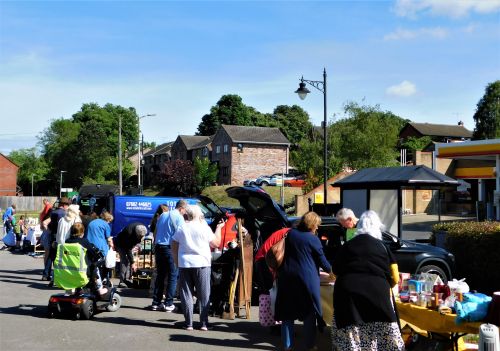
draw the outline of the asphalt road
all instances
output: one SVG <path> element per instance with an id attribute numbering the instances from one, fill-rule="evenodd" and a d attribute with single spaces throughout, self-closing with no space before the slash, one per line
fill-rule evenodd
<path id="1" fill-rule="evenodd" d="M 225 320 L 218 317 L 210 317 L 209 321 L 214 329 L 204 332 L 196 329 L 190 332 L 183 330 L 183 315 L 179 313 L 154 312 L 147 309 L 151 302 L 146 290 L 121 289 L 120 294 L 123 298 L 123 306 L 116 312 L 103 312 L 98 314 L 91 320 L 47 319 L 47 305 L 50 295 L 62 291 L 56 288 L 47 288 L 47 282 L 41 280 L 43 258 L 35 258 L 22 254 L 15 254 L 8 251 L 0 251 L 0 350 L 107 350 L 201 350 L 205 351 L 218 350 L 280 350 L 280 337 L 270 333 L 269 329 L 260 326 L 258 319 L 258 306 L 252 306 L 251 319 L 237 318 L 233 320 Z M 329 334 L 326 330 L 318 339 L 319 350 L 329 350 Z M 301 342 L 301 323 L 296 326 L 297 342 Z M 194 321 L 198 321 L 197 314 Z"/>

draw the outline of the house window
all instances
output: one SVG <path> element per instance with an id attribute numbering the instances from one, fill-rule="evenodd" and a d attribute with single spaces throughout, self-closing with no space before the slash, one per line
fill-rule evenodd
<path id="1" fill-rule="evenodd" d="M 224 153 L 228 153 L 229 152 L 229 148 L 228 144 L 224 144 Z"/>
<path id="2" fill-rule="evenodd" d="M 220 145 L 217 145 L 216 148 L 216 154 L 220 154 L 221 150 Z"/>
<path id="3" fill-rule="evenodd" d="M 222 167 L 222 176 L 228 176 L 229 174 L 229 167 Z"/>

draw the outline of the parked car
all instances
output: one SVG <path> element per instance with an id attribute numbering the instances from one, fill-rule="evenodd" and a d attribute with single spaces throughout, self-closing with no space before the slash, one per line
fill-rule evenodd
<path id="1" fill-rule="evenodd" d="M 294 177 L 291 179 L 285 179 L 284 184 L 282 184 L 286 187 L 304 187 L 306 184 L 306 179 L 305 181 L 306 176 L 304 175 L 300 175 L 295 177 Z"/>
<path id="2" fill-rule="evenodd" d="M 263 187 L 270 185 L 271 181 L 272 178 L 277 176 L 282 174 L 280 173 L 275 173 L 269 176 L 262 176 L 258 177 L 255 181 L 255 185 L 257 185 Z"/>
<path id="3" fill-rule="evenodd" d="M 399 271 L 413 274 L 424 273 L 431 273 L 439 275 L 445 283 L 453 277 L 455 265 L 455 259 L 453 255 L 444 249 L 427 244 L 401 239 L 387 231 L 383 231 L 383 241 L 387 248 L 392 251 L 398 264 Z M 322 224 L 318 230 L 318 234 L 324 246 L 325 253 L 330 260 L 334 260 L 335 254 L 345 240 L 345 232 L 335 217 L 322 217 Z"/>
<path id="4" fill-rule="evenodd" d="M 244 180 L 243 184 L 244 186 L 248 186 L 259 185 L 257 182 L 258 179 L 262 179 L 262 180 L 270 178 L 272 176 L 264 175 L 260 175 L 259 177 L 251 179 L 245 180 Z"/>
<path id="5" fill-rule="evenodd" d="M 255 187 L 231 187 L 225 190 L 229 197 L 239 200 L 240 204 L 246 211 L 245 224 L 250 233 L 254 233 L 254 241 L 257 246 L 261 244 L 275 231 L 284 227 L 291 227 L 292 223 L 298 219 L 297 217 L 287 217 L 284 211 L 263 189 Z M 453 277 L 455 262 L 454 256 L 446 250 L 428 244 L 418 243 L 413 241 L 400 239 L 388 232 L 383 232 L 383 243 L 393 252 L 398 263 L 399 271 L 415 274 L 424 272 L 438 274 L 445 283 Z M 335 217 L 322 217 L 322 224 L 318 230 L 318 234 L 324 246 L 325 253 L 330 260 L 334 260 L 335 253 L 344 242 L 344 230 L 337 221 Z"/>
<path id="6" fill-rule="evenodd" d="M 269 183 L 269 185 L 274 186 L 279 186 L 284 185 L 284 183 L 285 181 L 294 179 L 296 176 L 296 175 L 291 173 L 287 173 L 285 174 L 280 174 L 274 175 L 270 178 Z"/>

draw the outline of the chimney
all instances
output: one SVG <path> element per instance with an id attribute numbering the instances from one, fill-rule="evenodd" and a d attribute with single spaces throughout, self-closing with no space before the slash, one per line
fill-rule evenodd
<path id="1" fill-rule="evenodd" d="M 464 126 L 464 122 L 460 120 L 458 123 L 459 126 Z"/>

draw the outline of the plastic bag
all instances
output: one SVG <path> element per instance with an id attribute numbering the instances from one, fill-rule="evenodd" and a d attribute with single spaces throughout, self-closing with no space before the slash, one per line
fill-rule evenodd
<path id="1" fill-rule="evenodd" d="M 110 248 L 106 256 L 105 262 L 106 268 L 115 268 L 116 266 L 116 252 L 112 249 Z"/>
<path id="2" fill-rule="evenodd" d="M 468 285 L 465 281 L 465 278 L 458 280 L 457 279 L 453 279 L 453 280 L 448 282 L 448 285 L 452 293 L 467 293 L 471 290 L 470 289 Z"/>
<path id="3" fill-rule="evenodd" d="M 457 325 L 463 322 L 471 322 L 482 321 L 486 316 L 488 311 L 489 303 L 491 302 L 492 298 L 486 295 L 479 293 L 465 293 L 463 296 L 463 302 L 455 301 L 455 307 L 457 316 L 455 321 Z"/>
<path id="4" fill-rule="evenodd" d="M 271 306 L 271 299 L 270 295 L 266 294 L 261 294 L 259 297 L 259 321 L 262 327 L 269 327 L 275 324 L 274 315 Z"/>

